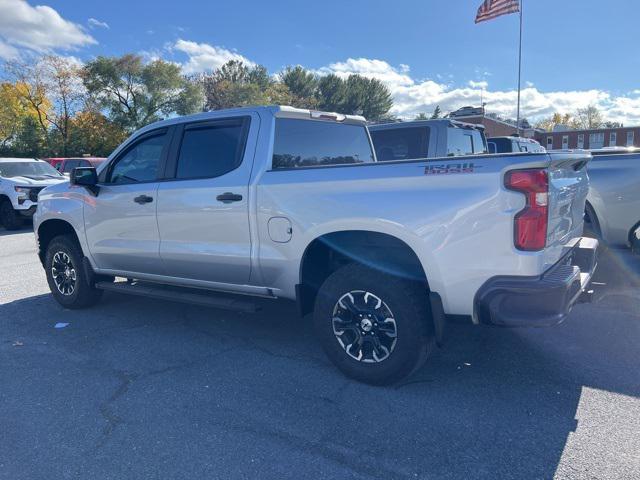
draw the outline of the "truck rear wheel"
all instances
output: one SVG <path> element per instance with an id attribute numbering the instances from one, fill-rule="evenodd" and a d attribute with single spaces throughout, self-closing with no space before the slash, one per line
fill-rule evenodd
<path id="1" fill-rule="evenodd" d="M 407 376 L 421 366 L 434 348 L 435 339 L 426 290 L 419 285 L 358 264 L 349 264 L 336 271 L 325 280 L 317 295 L 314 313 L 314 327 L 323 347 L 330 360 L 347 376 L 366 383 L 380 385 L 393 383 Z"/>
<path id="2" fill-rule="evenodd" d="M 59 304 L 66 308 L 77 309 L 88 307 L 98 302 L 102 295 L 103 291 L 97 289 L 90 283 L 82 264 L 83 254 L 77 240 L 70 235 L 61 235 L 52 239 L 47 248 L 45 264 L 46 277 L 53 296 Z"/>
<path id="3" fill-rule="evenodd" d="M 0 223 L 8 230 L 16 230 L 22 227 L 24 222 L 19 213 L 15 211 L 10 201 L 6 199 L 0 203 Z"/>

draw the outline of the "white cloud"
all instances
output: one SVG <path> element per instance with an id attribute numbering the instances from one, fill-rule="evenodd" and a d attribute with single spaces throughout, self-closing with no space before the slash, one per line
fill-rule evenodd
<path id="1" fill-rule="evenodd" d="M 184 53 L 188 56 L 188 60 L 182 64 L 183 71 L 187 74 L 191 74 L 196 73 L 214 70 L 231 60 L 235 60 L 242 61 L 249 65 L 253 65 L 253 63 L 245 57 L 233 51 L 227 49 L 223 47 L 215 46 L 205 43 L 200 43 L 180 39 L 171 46 L 171 50 L 177 50 Z"/>
<path id="2" fill-rule="evenodd" d="M 82 26 L 62 18 L 57 11 L 47 5 L 32 6 L 24 0 L 0 0 L 0 41 L 4 46 L 0 48 L 0 54 L 5 58 L 17 55 L 17 48 L 23 48 L 41 53 L 48 52 L 58 49 L 69 50 L 96 43 L 95 39 L 84 31 Z"/>
<path id="3" fill-rule="evenodd" d="M 105 22 L 98 20 L 94 18 L 89 18 L 87 22 L 91 29 L 92 28 L 101 28 L 110 29 L 109 25 Z"/>
<path id="4" fill-rule="evenodd" d="M 396 69 L 384 60 L 360 58 L 356 59 L 350 58 L 343 62 L 337 62 L 321 68 L 316 71 L 320 74 L 326 74 L 333 73 L 343 78 L 347 77 L 352 74 L 359 74 L 368 77 L 377 79 L 388 85 L 391 90 L 398 88 L 410 86 L 414 84 L 414 80 L 409 76 L 409 65 L 402 64 Z"/>
<path id="5" fill-rule="evenodd" d="M 477 88 L 484 89 L 488 88 L 488 82 L 486 81 L 478 81 L 470 80 L 468 83 L 469 87 L 473 88 Z"/>
<path id="6" fill-rule="evenodd" d="M 361 58 L 355 59 L 350 58 L 345 61 L 334 63 L 316 70 L 320 74 L 334 73 L 343 77 L 356 73 L 372 78 L 377 78 L 386 84 L 393 95 L 394 103 L 391 113 L 401 118 L 409 119 L 422 112 L 431 112 L 438 104 L 444 112 L 450 112 L 467 105 L 479 106 L 484 100 L 488 112 L 494 112 L 506 118 L 516 118 L 517 90 L 490 90 L 488 81 L 468 81 L 465 87 L 457 87 L 442 81 L 447 75 L 436 75 L 437 81 L 429 79 L 419 80 L 412 78 L 409 74 L 409 67 L 405 65 L 395 67 L 382 60 Z M 521 92 L 521 110 L 524 116 L 533 121 L 557 112 L 571 113 L 578 109 L 594 104 L 603 111 L 605 117 L 609 120 L 622 122 L 626 125 L 640 124 L 640 90 L 636 90 L 624 95 L 614 97 L 608 92 L 598 89 L 540 92 L 531 82 L 527 82 Z"/>
<path id="7" fill-rule="evenodd" d="M 9 60 L 16 60 L 19 56 L 19 51 L 14 47 L 0 40 L 0 59 Z"/>

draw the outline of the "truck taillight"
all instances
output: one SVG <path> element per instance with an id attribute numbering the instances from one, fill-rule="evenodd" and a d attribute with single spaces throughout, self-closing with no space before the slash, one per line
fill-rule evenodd
<path id="1" fill-rule="evenodd" d="M 548 217 L 548 176 L 545 169 L 527 169 L 523 170 L 513 170 L 506 173 L 505 178 L 505 188 L 525 194 L 526 204 L 524 208 L 516 214 L 514 221 L 514 239 L 515 247 L 520 250 L 531 251 L 543 250 L 546 244 Z"/>

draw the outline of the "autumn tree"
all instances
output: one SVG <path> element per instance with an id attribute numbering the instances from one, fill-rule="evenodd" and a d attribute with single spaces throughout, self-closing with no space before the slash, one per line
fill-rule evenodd
<path id="1" fill-rule="evenodd" d="M 603 116 L 600 110 L 593 104 L 592 104 L 584 108 L 577 109 L 575 117 L 576 119 L 576 127 L 582 129 L 590 129 L 599 128 L 604 124 Z"/>
<path id="2" fill-rule="evenodd" d="M 548 131 L 553 131 L 554 127 L 558 125 L 563 125 L 569 128 L 575 128 L 576 123 L 571 114 L 567 113 L 563 114 L 556 112 L 550 116 L 542 119 L 535 123 L 535 127 L 541 129 Z"/>
<path id="3" fill-rule="evenodd" d="M 96 110 L 90 109 L 80 112 L 78 112 L 72 120 L 70 127 L 71 133 L 69 147 L 69 154 L 73 156 L 79 156 L 87 154 L 104 157 L 109 156 L 114 149 L 127 138 L 128 134 L 121 125 L 112 121 L 100 112 Z"/>
<path id="4" fill-rule="evenodd" d="M 24 126 L 27 118 L 37 122 L 36 113 L 23 98 L 19 91 L 25 87 L 18 88 L 15 83 L 7 82 L 0 83 L 0 149 L 5 152 L 12 144 Z"/>
<path id="5" fill-rule="evenodd" d="M 72 59 L 52 55 L 48 55 L 30 62 L 16 62 L 7 64 L 7 69 L 16 81 L 15 86 L 20 100 L 34 115 L 45 139 L 49 149 L 55 148 L 53 144 L 59 144 L 61 154 L 66 155 L 70 132 L 70 122 L 73 115 L 83 107 L 86 96 L 86 92 L 80 77 L 80 66 Z"/>

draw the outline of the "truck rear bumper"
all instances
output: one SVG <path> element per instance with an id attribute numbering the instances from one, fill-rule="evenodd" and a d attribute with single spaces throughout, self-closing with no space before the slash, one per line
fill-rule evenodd
<path id="1" fill-rule="evenodd" d="M 557 324 L 564 320 L 580 296 L 587 293 L 587 289 L 597 265 L 597 254 L 598 240 L 591 238 L 583 237 L 560 260 L 543 274 L 535 277 L 501 276 L 491 278 L 480 288 L 475 298 L 475 309 L 480 323 L 504 326 L 548 326 Z"/>

